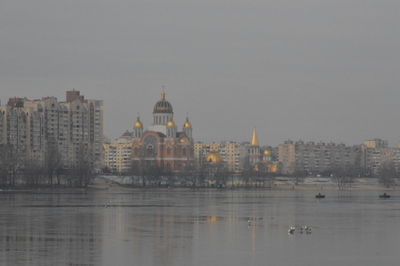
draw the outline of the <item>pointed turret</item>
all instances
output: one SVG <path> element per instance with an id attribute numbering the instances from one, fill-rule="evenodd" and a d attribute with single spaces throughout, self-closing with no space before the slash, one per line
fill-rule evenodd
<path id="1" fill-rule="evenodd" d="M 256 128 L 253 128 L 251 143 L 249 150 L 249 159 L 250 165 L 255 166 L 259 161 L 260 163 L 261 157 L 259 143 L 256 131 Z"/>
<path id="2" fill-rule="evenodd" d="M 259 146 L 259 143 L 256 131 L 256 128 L 254 128 L 252 134 L 251 146 Z"/>

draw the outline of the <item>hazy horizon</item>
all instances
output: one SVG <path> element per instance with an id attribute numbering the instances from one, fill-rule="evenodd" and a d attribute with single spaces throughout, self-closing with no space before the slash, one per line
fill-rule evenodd
<path id="1" fill-rule="evenodd" d="M 158 98 L 163 84 L 168 98 L 174 108 L 175 120 L 180 129 L 187 112 L 193 124 L 195 140 L 212 141 L 227 140 L 250 141 L 252 127 L 256 126 L 261 144 L 274 146 L 288 139 L 343 142 L 349 144 L 360 144 L 363 140 L 377 137 L 389 140 L 391 146 L 400 142 L 399 103 L 400 35 L 399 22 L 400 2 L 392 0 L 373 1 L 369 0 L 269 0 L 241 1 L 206 0 L 202 1 L 120 0 L 111 1 L 97 0 L 56 2 L 47 0 L 27 1 L 2 0 L 0 4 L 0 84 L 2 105 L 11 97 L 40 98 L 44 96 L 56 96 L 60 101 L 65 99 L 65 91 L 75 88 L 88 98 L 104 100 L 105 110 L 105 135 L 113 139 L 131 127 L 139 112 L 145 127 L 150 126 L 153 107 Z"/>

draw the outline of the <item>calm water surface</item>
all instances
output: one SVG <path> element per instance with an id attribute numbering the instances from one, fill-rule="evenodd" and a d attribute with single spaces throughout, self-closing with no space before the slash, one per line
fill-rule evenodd
<path id="1" fill-rule="evenodd" d="M 142 191 L 128 191 L 50 194 L 0 194 L 0 265 L 97 265 L 114 266 L 123 265 L 156 266 L 182 265 L 186 266 L 261 265 L 309 266 L 316 265 L 363 265 L 400 265 L 400 192 L 391 193 L 394 197 L 388 200 L 378 199 L 379 192 L 348 192 L 340 194 L 336 191 L 326 192 L 327 198 L 319 201 L 314 198 L 315 192 L 293 191 L 266 191 L 262 190 L 242 191 L 218 191 L 160 190 Z M 287 235 L 289 225 L 309 225 L 314 229 L 311 235 L 301 234 Z M 255 221 L 248 225 L 249 216 Z"/>

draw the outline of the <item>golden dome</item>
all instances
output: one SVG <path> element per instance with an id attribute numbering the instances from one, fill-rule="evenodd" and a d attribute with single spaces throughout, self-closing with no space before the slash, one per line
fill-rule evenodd
<path id="1" fill-rule="evenodd" d="M 268 169 L 269 172 L 272 173 L 277 173 L 278 171 L 278 165 L 274 164 L 271 164 Z"/>
<path id="2" fill-rule="evenodd" d="M 211 164 L 217 164 L 221 163 L 222 159 L 220 155 L 216 152 L 211 152 L 206 155 L 206 161 Z"/>
<path id="3" fill-rule="evenodd" d="M 175 125 L 176 124 L 172 121 L 168 121 L 170 122 L 167 122 L 167 127 L 174 127 Z"/>
<path id="4" fill-rule="evenodd" d="M 190 141 L 186 138 L 182 138 L 178 141 L 180 141 L 180 143 L 186 143 Z"/>
<path id="5" fill-rule="evenodd" d="M 163 91 L 161 94 L 161 98 L 156 104 L 154 107 L 153 113 L 173 113 L 173 109 L 171 104 L 166 100 L 165 94 Z"/>
<path id="6" fill-rule="evenodd" d="M 270 154 L 271 154 L 269 150 L 265 150 L 263 154 L 265 155 L 263 156 L 270 156 Z"/>
<path id="7" fill-rule="evenodd" d="M 186 118 L 186 120 L 183 126 L 183 128 L 192 128 L 192 124 L 190 122 L 188 118 Z"/>
<path id="8" fill-rule="evenodd" d="M 134 124 L 134 128 L 142 128 L 143 126 L 142 122 L 141 122 L 139 117 L 137 117 L 137 120 Z"/>

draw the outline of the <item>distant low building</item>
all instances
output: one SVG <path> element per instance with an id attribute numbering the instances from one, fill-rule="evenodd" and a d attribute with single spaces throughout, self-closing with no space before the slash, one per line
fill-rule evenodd
<path id="1" fill-rule="evenodd" d="M 111 143 L 107 143 L 103 144 L 103 160 L 104 166 L 109 170 L 114 173 L 127 173 L 130 171 L 132 164 L 132 140 L 133 142 L 132 132 L 126 131 L 122 136 Z"/>

